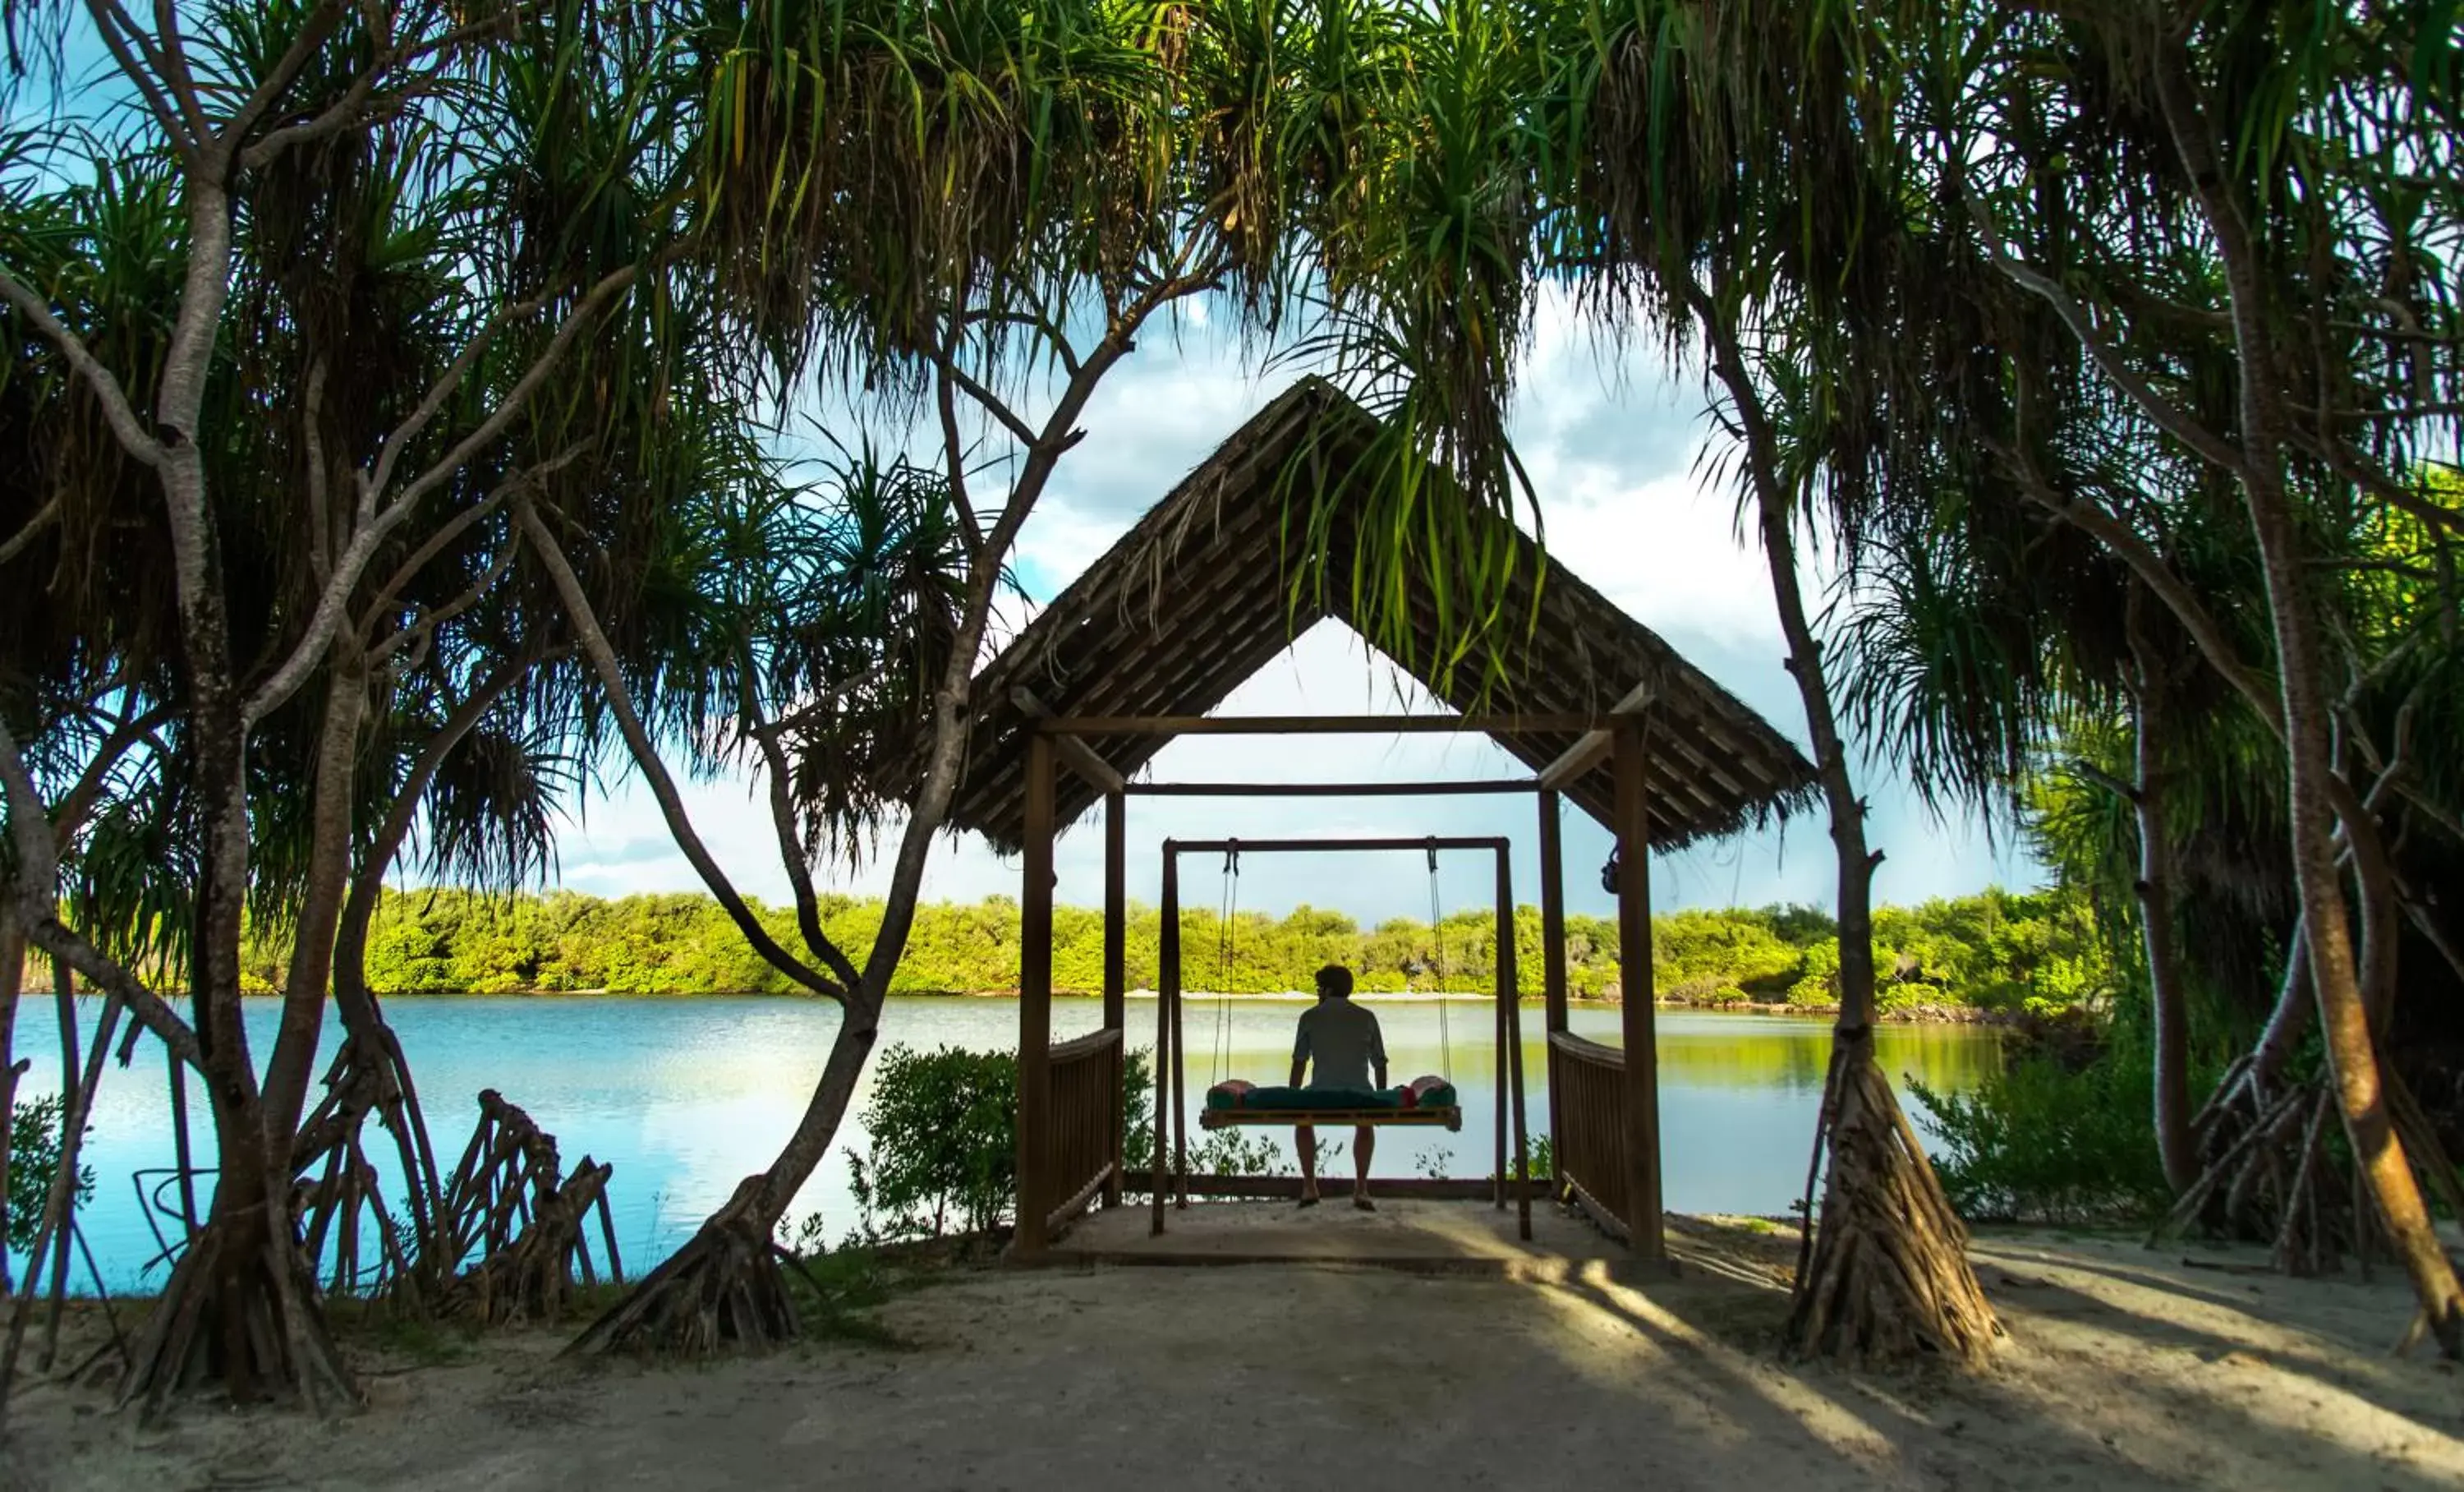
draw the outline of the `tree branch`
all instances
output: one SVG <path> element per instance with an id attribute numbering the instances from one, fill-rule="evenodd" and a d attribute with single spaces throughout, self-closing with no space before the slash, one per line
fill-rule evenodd
<path id="1" fill-rule="evenodd" d="M 37 330 L 60 350 L 77 375 L 85 380 L 102 404 L 106 420 L 129 456 L 149 467 L 160 464 L 164 452 L 134 411 L 117 379 L 95 358 L 89 348 L 55 316 L 47 302 L 4 270 L 0 270 L 0 297 L 34 324 Z"/>
<path id="2" fill-rule="evenodd" d="M 63 500 L 55 494 L 13 535 L 0 545 L 0 565 L 5 565 L 30 546 L 42 531 L 59 517 Z"/>
<path id="3" fill-rule="evenodd" d="M 16 848 L 18 905 L 0 914 L 16 916 L 31 942 L 64 960 L 92 982 L 121 996 L 130 1008 L 180 1058 L 203 1071 L 203 1053 L 193 1032 L 163 1002 L 122 968 L 57 921 L 58 863 L 56 833 L 25 760 L 4 720 L 0 722 L 0 799 L 8 805 L 11 835 Z"/>
<path id="4" fill-rule="evenodd" d="M 1033 449 L 1042 436 L 1001 400 L 969 374 L 957 367 L 954 360 L 944 359 L 942 365 L 944 375 L 956 388 L 967 394 L 1008 431 L 1023 445 Z"/>
<path id="5" fill-rule="evenodd" d="M 633 704 L 618 660 L 576 573 L 525 493 L 515 500 L 514 514 L 550 575 L 578 635 L 578 639 L 606 695 L 609 707 L 678 847 L 757 953 L 813 992 L 846 1003 L 849 991 L 795 958 L 770 937 L 711 855 L 692 824 L 681 798 Z"/>
<path id="6" fill-rule="evenodd" d="M 739 669 L 741 705 L 766 767 L 768 799 L 781 860 L 794 895 L 801 931 L 809 949 L 827 966 L 844 986 L 853 989 L 862 976 L 853 964 L 827 935 L 821 923 L 817 897 L 795 821 L 789 764 L 776 732 L 765 728 L 763 713 L 747 674 Z"/>
<path id="7" fill-rule="evenodd" d="M 2130 367 L 2098 331 L 2085 309 L 2056 281 L 2012 256 L 1980 203 L 1973 212 L 1986 242 L 1990 261 L 2014 284 L 2044 301 L 2071 331 L 2101 373 L 2153 423 L 2198 455 L 2230 473 L 2243 471 L 2243 454 L 2158 391 L 2146 379 Z"/>
<path id="8" fill-rule="evenodd" d="M 409 625 L 398 630 L 382 643 L 369 650 L 367 659 L 372 670 L 415 636 L 421 639 L 423 648 L 437 627 L 469 610 L 484 597 L 510 568 L 517 546 L 510 539 L 493 558 L 488 568 L 476 582 L 451 600 L 424 613 Z"/>

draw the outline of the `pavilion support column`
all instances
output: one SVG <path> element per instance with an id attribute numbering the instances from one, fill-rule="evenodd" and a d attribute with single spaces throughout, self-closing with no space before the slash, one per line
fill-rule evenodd
<path id="1" fill-rule="evenodd" d="M 1528 1241 L 1531 1236 L 1529 1145 L 1527 1125 L 1516 916 L 1508 849 L 1502 844 L 1496 853 L 1496 896 L 1500 936 L 1496 961 L 1497 997 L 1506 1038 L 1501 1056 L 1505 1063 L 1499 1079 L 1499 1101 L 1511 1104 L 1512 1170 L 1500 1164 L 1501 1176 L 1511 1176 L 1516 1201 L 1519 1236 Z"/>
<path id="2" fill-rule="evenodd" d="M 1125 1069 L 1126 1059 L 1126 794 L 1116 790 L 1105 794 L 1105 845 L 1103 1023 L 1106 1029 L 1123 1032 L 1123 1039 L 1113 1046 L 1111 1083 L 1111 1169 L 1103 1189 L 1103 1205 L 1110 1208 L 1121 1205 L 1126 1138 Z"/>
<path id="3" fill-rule="evenodd" d="M 1011 1252 L 1021 1260 L 1036 1260 L 1046 1247 L 1045 1219 L 1055 1201 L 1046 1174 L 1048 1114 L 1053 904 L 1054 753 L 1051 739 L 1040 730 L 1030 731 L 1027 744 L 1023 861 L 1017 1168 L 1019 1208 Z"/>
<path id="4" fill-rule="evenodd" d="M 1645 776 L 1646 745 L 1642 716 L 1620 717 L 1616 725 L 1612 748 L 1618 864 L 1618 949 L 1625 1084 L 1630 1242 L 1637 1255 L 1654 1261 L 1666 1258 L 1661 1193 L 1649 872 L 1649 832 Z"/>
<path id="5" fill-rule="evenodd" d="M 1539 828 L 1538 844 L 1541 906 L 1545 1033 L 1551 1037 L 1569 1029 L 1567 959 L 1560 792 L 1546 789 L 1538 794 Z M 1544 1071 L 1548 1091 L 1548 1131 L 1554 1153 L 1564 1132 L 1560 1123 L 1557 1057 L 1554 1041 L 1544 1041 Z"/>

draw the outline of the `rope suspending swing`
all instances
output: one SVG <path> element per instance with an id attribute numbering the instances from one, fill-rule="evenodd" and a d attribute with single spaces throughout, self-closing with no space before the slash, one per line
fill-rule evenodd
<path id="1" fill-rule="evenodd" d="M 1229 993 L 1237 962 L 1240 857 L 1239 840 L 1226 840 L 1219 911 L 1217 1015 L 1206 1105 L 1199 1122 L 1208 1130 L 1247 1125 L 1402 1125 L 1461 1127 L 1461 1111 L 1451 1080 L 1430 1078 L 1387 1090 L 1337 1090 L 1255 1085 L 1226 1078 L 1231 1053 Z M 1444 995 L 1445 964 L 1438 878 L 1438 842 L 1432 835 L 1426 847 L 1439 991 L 1441 1062 L 1451 1072 L 1451 1035 Z"/>

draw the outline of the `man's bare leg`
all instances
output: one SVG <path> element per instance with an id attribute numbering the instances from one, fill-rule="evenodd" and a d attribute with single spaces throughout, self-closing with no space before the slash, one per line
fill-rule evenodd
<path id="1" fill-rule="evenodd" d="M 1368 1195 L 1368 1179 L 1374 1153 L 1375 1131 L 1373 1126 L 1361 1125 L 1355 1127 L 1354 1155 L 1355 1184 L 1353 1193 L 1353 1206 L 1360 1211 L 1375 1211 L 1375 1206 Z"/>
<path id="2" fill-rule="evenodd" d="M 1300 1205 L 1304 1207 L 1315 1205 L 1320 1198 L 1316 1173 L 1315 1135 L 1313 1125 L 1298 1125 L 1293 1132 L 1301 1169 L 1302 1178 Z"/>

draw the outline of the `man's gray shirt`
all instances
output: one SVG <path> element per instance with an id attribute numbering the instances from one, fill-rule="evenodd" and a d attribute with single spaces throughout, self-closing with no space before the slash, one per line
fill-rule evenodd
<path id="1" fill-rule="evenodd" d="M 1295 1063 L 1311 1062 L 1307 1086 L 1313 1088 L 1370 1088 L 1374 1068 L 1383 1068 L 1387 1062 L 1379 1026 L 1375 1014 L 1347 998 L 1322 998 L 1299 1018 L 1293 1059 Z"/>

